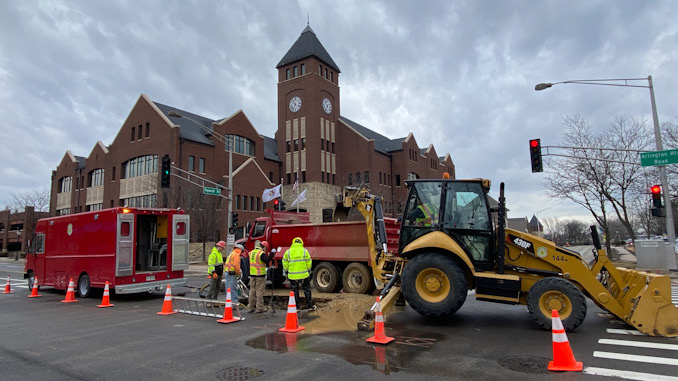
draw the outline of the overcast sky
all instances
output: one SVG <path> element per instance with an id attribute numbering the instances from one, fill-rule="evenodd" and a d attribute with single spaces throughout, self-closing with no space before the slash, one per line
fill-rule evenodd
<path id="1" fill-rule="evenodd" d="M 675 1 L 304 1 L 0 1 L 0 205 L 14 193 L 49 188 L 51 174 L 67 151 L 86 158 L 99 140 L 109 146 L 142 92 L 155 101 L 218 120 L 242 109 L 260 134 L 273 137 L 277 126 L 277 65 L 308 23 L 340 69 L 341 115 L 391 138 L 401 138 L 412 132 L 422 149 L 433 143 L 439 156 L 450 153 L 459 178 L 483 177 L 493 180 L 492 196 L 497 197 L 500 182 L 505 182 L 509 217 L 582 217 L 591 221 L 590 214 L 570 201 L 549 200 L 541 183 L 546 175 L 531 173 L 528 140 L 541 137 L 543 145 L 558 145 L 564 117 L 579 114 L 596 126 L 607 125 L 615 115 L 652 120 L 648 89 L 564 84 L 536 93 L 534 84 L 578 79 L 645 78 L 652 74 L 660 122 L 678 120 L 678 7 Z"/>

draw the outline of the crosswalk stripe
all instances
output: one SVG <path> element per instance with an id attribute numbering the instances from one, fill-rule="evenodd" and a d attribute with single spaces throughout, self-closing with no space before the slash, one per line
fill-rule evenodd
<path id="1" fill-rule="evenodd" d="M 627 379 L 631 380 L 654 381 L 654 380 L 661 381 L 677 381 L 678 377 L 661 375 L 646 373 L 637 372 L 593 367 L 586 367 L 583 369 L 583 373 L 591 375 L 604 376 L 615 377 Z"/>
<path id="2" fill-rule="evenodd" d="M 659 349 L 674 350 L 678 350 L 678 344 L 669 344 L 646 342 L 625 340 L 607 339 L 601 339 L 597 342 L 600 344 L 605 344 L 625 346 L 629 347 L 646 348 Z"/>
<path id="3" fill-rule="evenodd" d="M 672 358 L 656 357 L 652 356 L 634 355 L 619 353 L 615 353 L 599 351 L 594 351 L 593 356 L 595 357 L 619 360 L 639 362 L 667 365 L 674 365 L 678 366 L 678 359 Z"/>
<path id="4" fill-rule="evenodd" d="M 646 335 L 637 330 L 625 329 L 606 329 L 607 333 L 616 334 L 630 335 L 639 336 L 646 336 Z"/>

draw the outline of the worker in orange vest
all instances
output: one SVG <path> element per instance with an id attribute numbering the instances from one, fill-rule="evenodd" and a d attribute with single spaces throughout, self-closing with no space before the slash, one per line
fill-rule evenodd
<path id="1" fill-rule="evenodd" d="M 230 288 L 232 300 L 239 301 L 241 297 L 244 298 L 244 295 L 240 295 L 237 287 L 241 272 L 240 258 L 242 253 L 245 249 L 242 244 L 236 244 L 234 248 L 225 261 L 225 273 L 226 271 L 225 279 L 226 287 Z"/>

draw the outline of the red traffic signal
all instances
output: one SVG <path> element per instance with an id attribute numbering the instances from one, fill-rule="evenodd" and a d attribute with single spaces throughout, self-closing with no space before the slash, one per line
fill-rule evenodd
<path id="1" fill-rule="evenodd" d="M 650 188 L 652 196 L 653 204 L 655 208 L 660 208 L 663 206 L 662 203 L 661 186 L 659 185 L 654 185 Z"/>
<path id="2" fill-rule="evenodd" d="M 276 200 L 273 200 L 274 205 L 277 207 L 279 204 L 279 199 L 274 199 Z"/>
<path id="3" fill-rule="evenodd" d="M 543 172 L 543 165 L 541 148 L 540 139 L 533 139 L 529 141 L 530 147 L 531 167 L 533 173 L 538 172 Z"/>

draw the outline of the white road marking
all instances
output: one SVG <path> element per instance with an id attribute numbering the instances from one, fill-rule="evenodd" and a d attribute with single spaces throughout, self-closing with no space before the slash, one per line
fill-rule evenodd
<path id="1" fill-rule="evenodd" d="M 673 365 L 678 366 L 678 359 L 672 358 L 657 357 L 653 356 L 635 355 L 598 351 L 594 351 L 593 356 L 595 357 L 627 361 L 641 362 L 654 364 L 669 365 Z"/>
<path id="2" fill-rule="evenodd" d="M 630 335 L 641 336 L 647 336 L 641 332 L 637 330 L 627 329 L 607 329 L 607 333 L 616 334 Z"/>
<path id="3" fill-rule="evenodd" d="M 597 342 L 600 344 L 605 344 L 625 346 L 629 347 L 646 348 L 658 349 L 673 350 L 678 350 L 678 344 L 668 344 L 648 342 L 634 341 L 627 340 L 605 339 L 601 339 Z"/>
<path id="4" fill-rule="evenodd" d="M 637 372 L 593 367 L 586 367 L 583 369 L 583 373 L 591 375 L 603 376 L 616 377 L 632 380 L 655 381 L 653 380 L 662 381 L 674 381 L 678 380 L 678 377 L 661 375 L 646 373 Z"/>

